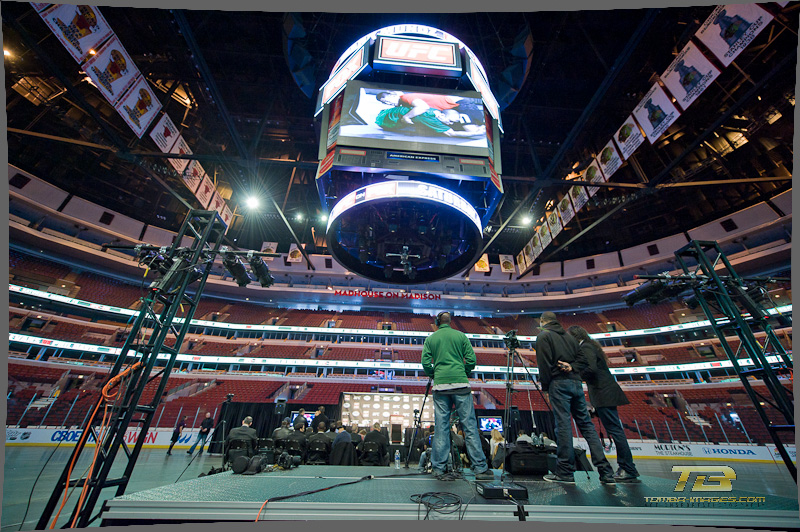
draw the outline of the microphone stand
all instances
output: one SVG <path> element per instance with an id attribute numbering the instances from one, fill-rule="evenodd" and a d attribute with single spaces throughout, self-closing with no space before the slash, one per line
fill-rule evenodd
<path id="1" fill-rule="evenodd" d="M 430 392 L 432 385 L 432 378 L 429 378 L 428 382 L 427 382 L 425 394 L 419 411 L 415 411 L 415 425 L 411 440 L 409 443 L 406 459 L 404 468 L 409 469 L 410 458 L 414 443 L 415 443 L 417 434 L 421 424 L 421 418 L 427 398 Z"/>

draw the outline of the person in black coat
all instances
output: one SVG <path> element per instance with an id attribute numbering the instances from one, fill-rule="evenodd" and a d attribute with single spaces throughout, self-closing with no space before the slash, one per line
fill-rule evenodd
<path id="1" fill-rule="evenodd" d="M 364 436 L 362 444 L 359 447 L 363 450 L 363 445 L 368 442 L 374 442 L 378 443 L 380 460 L 378 464 L 370 464 L 373 465 L 384 465 L 388 464 L 388 448 L 389 450 L 388 442 L 381 432 L 381 424 L 376 422 L 373 426 L 372 430 Z M 361 463 L 370 462 L 365 456 Z"/>
<path id="2" fill-rule="evenodd" d="M 580 355 L 572 367 L 578 372 L 587 384 L 589 399 L 606 431 L 616 445 L 618 469 L 615 475 L 616 482 L 637 482 L 639 474 L 633 461 L 629 445 L 617 411 L 618 406 L 629 404 L 629 400 L 609 370 L 608 363 L 601 345 L 590 337 L 587 331 L 579 326 L 570 326 L 567 331 L 580 343 Z"/>
<path id="3" fill-rule="evenodd" d="M 328 418 L 325 414 L 325 406 L 319 406 L 316 412 L 314 417 L 311 422 L 311 428 L 313 432 L 317 432 L 317 427 L 319 423 L 325 423 L 325 427 L 330 427 L 331 424 Z"/>
<path id="4" fill-rule="evenodd" d="M 229 443 L 235 440 L 245 441 L 248 456 L 253 456 L 258 447 L 258 435 L 255 429 L 251 427 L 253 420 L 252 416 L 248 416 L 243 419 L 241 426 L 231 429 L 227 437 L 226 443 Z"/>
<path id="5" fill-rule="evenodd" d="M 290 434 L 283 439 L 288 443 L 290 441 L 299 441 L 301 450 L 301 458 L 305 460 L 307 448 L 307 437 L 305 431 L 305 425 L 301 425 L 297 428 Z"/>
<path id="6" fill-rule="evenodd" d="M 564 330 L 553 312 L 545 311 L 540 317 L 540 331 L 537 337 L 535 347 L 541 385 L 546 399 L 550 404 L 555 419 L 557 451 L 556 471 L 543 477 L 544 481 L 574 483 L 575 462 L 571 418 L 587 442 L 592 461 L 600 476 L 601 484 L 615 484 L 614 471 L 604 454 L 602 444 L 588 412 L 580 376 L 577 372 L 564 369 L 574 364 L 580 355 L 580 347 L 578 341 Z"/>
<path id="7" fill-rule="evenodd" d="M 329 452 L 331 447 L 331 440 L 326 432 L 325 432 L 327 428 L 324 422 L 317 423 L 317 431 L 307 437 L 307 444 L 309 447 L 312 442 L 321 441 L 325 446 L 327 452 Z M 321 459 L 321 456 L 317 453 L 307 449 L 307 461 L 315 461 Z"/>

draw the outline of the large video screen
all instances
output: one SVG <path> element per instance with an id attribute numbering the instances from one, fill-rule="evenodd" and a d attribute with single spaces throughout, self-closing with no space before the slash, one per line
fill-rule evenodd
<path id="1" fill-rule="evenodd" d="M 459 155 L 489 157 L 484 109 L 479 93 L 470 91 L 435 91 L 431 89 L 416 90 L 408 87 L 371 84 L 350 80 L 345 90 L 340 127 L 337 143 L 341 145 Z"/>

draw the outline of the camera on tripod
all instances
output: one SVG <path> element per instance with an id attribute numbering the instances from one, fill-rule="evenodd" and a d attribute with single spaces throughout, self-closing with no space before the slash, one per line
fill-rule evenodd
<path id="1" fill-rule="evenodd" d="M 503 340 L 507 349 L 511 350 L 515 350 L 520 347 L 520 343 L 516 335 L 516 330 L 511 330 L 504 336 Z"/>

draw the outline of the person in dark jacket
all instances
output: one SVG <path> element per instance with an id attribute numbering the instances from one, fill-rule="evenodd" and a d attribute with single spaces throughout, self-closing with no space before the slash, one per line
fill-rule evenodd
<path id="1" fill-rule="evenodd" d="M 248 456 L 253 456 L 258 447 L 258 435 L 255 429 L 252 428 L 253 419 L 250 415 L 243 419 L 241 426 L 233 428 L 229 433 L 226 440 L 228 444 L 233 441 L 236 440 L 244 441 L 246 445 Z"/>
<path id="2" fill-rule="evenodd" d="M 287 442 L 296 440 L 300 442 L 301 454 L 301 458 L 305 461 L 307 449 L 307 437 L 305 431 L 305 425 L 301 425 L 289 434 L 289 435 L 283 440 Z"/>
<path id="3" fill-rule="evenodd" d="M 186 419 L 189 417 L 185 415 L 177 422 L 172 434 L 171 439 L 170 445 L 166 454 L 171 456 L 171 451 L 173 447 L 179 440 L 181 434 L 186 426 Z"/>
<path id="4" fill-rule="evenodd" d="M 600 420 L 616 447 L 618 469 L 615 475 L 616 482 L 638 482 L 639 473 L 633 461 L 632 454 L 617 410 L 618 406 L 629 404 L 627 397 L 609 370 L 607 360 L 601 345 L 590 337 L 587 331 L 579 326 L 571 326 L 566 330 L 580 343 L 580 355 L 577 362 L 569 368 L 565 367 L 568 371 L 576 370 L 587 384 L 590 402 L 595 409 Z"/>
<path id="5" fill-rule="evenodd" d="M 213 428 L 213 421 L 211 412 L 206 412 L 205 416 L 201 424 L 200 430 L 198 434 L 197 438 L 195 442 L 192 446 L 187 452 L 187 454 L 192 454 L 194 450 L 198 443 L 200 443 L 200 448 L 198 454 L 202 454 L 207 439 L 210 432 L 211 428 Z"/>
<path id="6" fill-rule="evenodd" d="M 361 443 L 363 439 L 359 433 L 357 425 L 352 425 L 350 429 L 350 433 L 351 439 L 353 444 L 357 445 Z"/>
<path id="7" fill-rule="evenodd" d="M 570 420 L 572 416 L 580 432 L 587 442 L 592 461 L 599 473 L 601 484 L 615 484 L 613 469 L 605 457 L 602 444 L 589 415 L 579 374 L 574 371 L 567 371 L 561 362 L 571 365 L 577 361 L 580 351 L 579 342 L 565 331 L 554 313 L 547 311 L 540 316 L 540 332 L 537 337 L 535 348 L 542 388 L 554 414 L 556 431 L 557 453 L 557 464 L 555 473 L 543 476 L 545 481 L 574 483 L 575 460 Z"/>
<path id="8" fill-rule="evenodd" d="M 286 438 L 292 431 L 289 427 L 290 421 L 288 417 L 283 419 L 280 427 L 275 429 L 272 434 L 273 441 L 281 440 Z"/>
<path id="9" fill-rule="evenodd" d="M 384 465 L 388 464 L 389 460 L 388 454 L 389 450 L 389 445 L 387 440 L 381 432 L 381 425 L 377 422 L 373 424 L 372 430 L 363 437 L 363 441 L 359 446 L 359 451 L 363 451 L 364 444 L 370 442 L 375 442 L 379 445 L 378 457 L 366 456 L 362 457 L 362 462 L 368 465 Z M 378 463 L 374 463 L 377 459 Z"/>
<path id="10" fill-rule="evenodd" d="M 307 444 L 310 448 L 311 443 L 319 441 L 324 444 L 327 452 L 329 452 L 331 447 L 331 441 L 326 432 L 327 427 L 324 422 L 317 423 L 317 431 L 307 437 Z M 322 458 L 319 453 L 307 449 L 307 459 L 309 462 L 316 461 Z"/>
<path id="11" fill-rule="evenodd" d="M 322 422 L 329 428 L 331 424 L 325 413 L 325 406 L 319 406 L 316 412 L 314 417 L 311 422 L 311 430 L 316 433 L 318 424 Z"/>
<path id="12" fill-rule="evenodd" d="M 305 410 L 302 408 L 300 408 L 299 412 L 293 422 L 293 427 L 296 432 L 300 426 L 307 428 L 309 423 L 305 417 Z"/>

